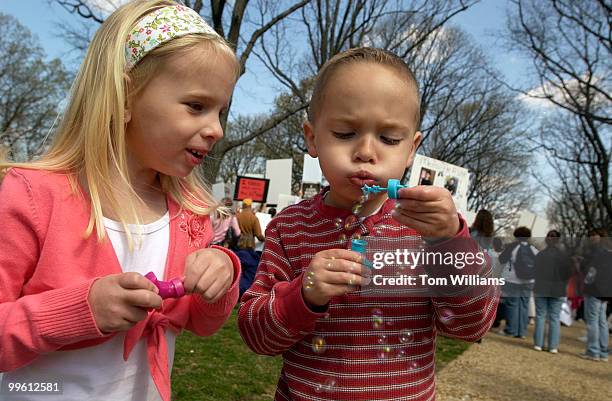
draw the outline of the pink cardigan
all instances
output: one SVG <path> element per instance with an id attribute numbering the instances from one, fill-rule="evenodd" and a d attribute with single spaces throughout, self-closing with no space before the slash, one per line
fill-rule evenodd
<path id="1" fill-rule="evenodd" d="M 28 364 L 40 355 L 59 350 L 82 348 L 102 343 L 112 336 L 101 333 L 97 327 L 88 300 L 89 288 L 97 278 L 122 271 L 108 237 L 100 244 L 94 234 L 84 238 L 90 214 L 90 204 L 86 194 L 73 195 L 66 175 L 57 173 L 13 168 L 9 171 L 0 187 L 0 372 L 11 371 Z M 171 393 L 166 344 L 163 332 L 168 328 L 178 332 L 185 328 L 201 336 L 211 335 L 223 325 L 237 301 L 240 272 L 240 262 L 232 252 L 218 247 L 229 255 L 234 263 L 234 281 L 226 295 L 214 304 L 206 303 L 200 296 L 189 295 L 179 299 L 165 299 L 161 311 L 152 311 L 145 320 L 140 322 L 127 332 L 124 348 L 124 359 L 142 336 L 147 338 L 147 351 L 152 377 L 164 401 L 169 401 Z M 168 207 L 171 218 L 169 246 L 164 280 L 182 276 L 186 256 L 196 250 L 207 247 L 213 237 L 209 216 L 197 216 L 181 209 L 168 197 Z"/>

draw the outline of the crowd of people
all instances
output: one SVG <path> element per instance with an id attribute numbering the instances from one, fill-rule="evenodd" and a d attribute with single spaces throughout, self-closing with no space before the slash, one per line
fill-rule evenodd
<path id="1" fill-rule="evenodd" d="M 502 335 L 525 339 L 530 321 L 535 323 L 533 349 L 537 351 L 547 350 L 553 354 L 559 353 L 562 305 L 566 304 L 571 313 L 573 319 L 586 321 L 588 334 L 583 339 L 586 343 L 586 349 L 579 357 L 593 361 L 608 361 L 610 320 L 610 297 L 612 293 L 612 246 L 606 230 L 592 230 L 574 254 L 569 252 L 558 230 L 550 230 L 544 239 L 544 245 L 531 243 L 531 229 L 520 226 L 513 231 L 513 240 L 504 242 L 501 237 L 494 237 L 493 216 L 488 210 L 481 210 L 477 214 L 470 231 L 482 248 L 487 250 L 496 266 L 495 272 L 505 279 L 497 315 L 493 327 Z M 501 327 L 502 320 L 506 324 Z"/>

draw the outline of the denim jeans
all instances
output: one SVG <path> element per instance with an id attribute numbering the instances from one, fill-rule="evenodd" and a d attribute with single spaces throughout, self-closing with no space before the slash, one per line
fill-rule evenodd
<path id="1" fill-rule="evenodd" d="M 504 287 L 504 291 L 506 295 L 504 299 L 505 306 L 506 322 L 505 333 L 516 337 L 521 336 L 525 336 L 527 332 L 527 328 L 529 320 L 528 312 L 529 306 L 529 301 L 533 284 L 522 284 L 506 283 Z"/>
<path id="2" fill-rule="evenodd" d="M 587 325 L 587 346 L 586 353 L 591 356 L 603 358 L 608 357 L 608 341 L 609 337 L 608 328 L 608 323 L 606 317 L 606 303 L 594 297 L 586 295 L 585 300 L 584 312 Z"/>
<path id="3" fill-rule="evenodd" d="M 534 345 L 544 348 L 544 339 L 546 320 L 549 320 L 548 339 L 548 346 L 549 350 L 558 348 L 560 337 L 560 316 L 561 308 L 564 298 L 562 297 L 536 297 L 535 300 L 536 312 L 534 338 Z"/>

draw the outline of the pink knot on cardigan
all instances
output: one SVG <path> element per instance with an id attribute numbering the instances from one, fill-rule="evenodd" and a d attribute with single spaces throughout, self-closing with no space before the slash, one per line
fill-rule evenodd
<path id="1" fill-rule="evenodd" d="M 124 344 L 124 348 L 123 359 L 127 360 L 131 352 L 137 343 L 141 338 L 146 338 L 147 357 L 149 364 L 151 375 L 161 397 L 163 401 L 170 401 L 171 393 L 171 387 L 169 367 L 167 345 L 165 337 L 165 331 L 167 327 L 179 331 L 179 327 L 174 327 L 166 316 L 156 311 L 152 311 L 145 320 L 140 322 L 127 332 Z"/>

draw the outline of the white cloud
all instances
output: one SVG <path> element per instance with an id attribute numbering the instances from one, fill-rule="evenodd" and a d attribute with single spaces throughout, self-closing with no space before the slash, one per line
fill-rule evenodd
<path id="1" fill-rule="evenodd" d="M 557 106 L 553 102 L 560 104 L 568 103 L 566 101 L 567 91 L 549 82 L 542 85 L 532 88 L 525 94 L 520 94 L 517 98 L 528 106 L 530 106 L 549 110 Z M 581 90 L 579 81 L 576 78 L 565 82 L 565 86 L 569 92 L 573 93 L 576 99 L 581 99 L 585 97 Z M 605 80 L 598 78 L 594 78 L 592 81 L 592 85 L 596 85 L 605 88 L 606 84 Z M 600 102 L 605 103 L 606 101 L 602 96 L 598 98 L 595 98 L 595 102 Z M 586 82 L 586 77 L 584 79 Z"/>
<path id="2" fill-rule="evenodd" d="M 101 13 L 106 17 L 122 5 L 128 3 L 130 0 L 88 0 L 87 5 L 91 7 L 92 11 Z"/>

